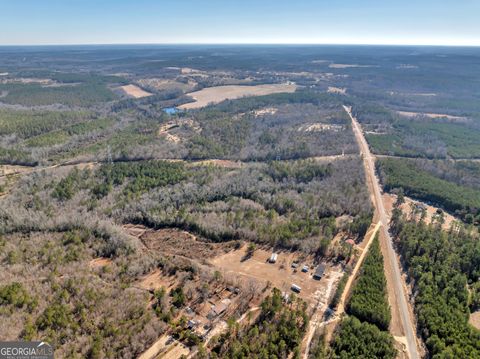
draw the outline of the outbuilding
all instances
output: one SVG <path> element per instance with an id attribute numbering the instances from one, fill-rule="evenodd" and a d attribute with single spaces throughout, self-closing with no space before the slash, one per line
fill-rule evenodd
<path id="1" fill-rule="evenodd" d="M 276 263 L 276 262 L 278 258 L 278 254 L 276 253 L 272 253 L 272 254 L 269 259 L 269 263 Z"/>
<path id="2" fill-rule="evenodd" d="M 323 264 L 319 264 L 317 267 L 313 276 L 314 279 L 319 280 L 323 277 L 325 270 L 325 265 Z"/>

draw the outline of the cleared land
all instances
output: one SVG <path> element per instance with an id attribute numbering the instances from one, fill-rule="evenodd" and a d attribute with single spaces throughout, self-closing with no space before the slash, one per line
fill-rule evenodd
<path id="1" fill-rule="evenodd" d="M 327 92 L 330 93 L 340 94 L 345 95 L 347 90 L 346 88 L 341 88 L 337 87 L 329 86 Z"/>
<path id="2" fill-rule="evenodd" d="M 446 118 L 452 120 L 460 120 L 465 119 L 464 117 L 448 115 L 447 114 L 431 113 L 410 112 L 408 111 L 396 111 L 399 115 L 411 118 L 418 117 L 425 117 L 433 119 L 444 118 Z"/>
<path id="3" fill-rule="evenodd" d="M 139 87 L 135 85 L 130 84 L 130 85 L 121 86 L 120 88 L 129 96 L 133 97 L 134 98 L 142 98 L 147 97 L 153 95 L 150 93 L 145 91 Z"/>
<path id="4" fill-rule="evenodd" d="M 329 65 L 330 68 L 339 69 L 358 68 L 365 68 L 374 67 L 376 66 L 370 65 L 351 64 L 341 64 L 333 63 Z"/>
<path id="5" fill-rule="evenodd" d="M 478 329 L 480 329 L 480 311 L 475 311 L 477 312 L 472 313 L 469 318 L 469 323 L 473 326 Z"/>
<path id="6" fill-rule="evenodd" d="M 313 274 L 315 270 L 312 259 L 308 257 L 301 259 L 298 253 L 282 252 L 278 253 L 278 258 L 276 263 L 269 263 L 268 260 L 272 252 L 261 249 L 256 250 L 254 254 L 251 258 L 242 260 L 246 253 L 245 247 L 239 250 L 235 250 L 223 255 L 216 257 L 209 262 L 226 273 L 232 273 L 257 280 L 264 283 L 269 283 L 286 293 L 294 293 L 290 290 L 293 283 L 301 287 L 301 292 L 297 295 L 313 306 L 320 301 L 325 303 L 328 288 L 327 281 L 323 278 L 338 277 L 341 270 L 334 267 L 327 266 L 324 276 L 320 281 L 313 279 Z M 300 271 L 304 265 L 308 265 L 309 269 L 307 273 Z M 299 265 L 296 269 L 292 268 L 292 262 L 297 262 Z"/>
<path id="7" fill-rule="evenodd" d="M 181 82 L 174 80 L 169 79 L 153 78 L 149 78 L 147 79 L 142 79 L 137 82 L 142 86 L 146 86 L 148 88 L 153 88 L 159 91 L 172 90 L 178 89 L 184 92 L 191 91 L 195 86 L 197 82 L 190 80 L 186 83 Z"/>
<path id="8" fill-rule="evenodd" d="M 420 210 L 421 209 L 426 209 L 426 223 L 431 223 L 435 218 L 440 210 L 438 207 L 435 207 L 420 201 L 415 200 L 405 196 L 405 202 L 401 206 L 402 212 L 409 216 L 412 214 L 412 209 Z M 393 208 L 394 203 L 396 202 L 397 196 L 393 194 L 383 193 L 383 199 L 388 216 L 392 216 L 391 215 Z M 450 214 L 444 211 L 443 211 L 444 222 L 442 226 L 445 230 L 449 229 L 454 221 L 460 221 Z M 420 216 L 419 214 L 416 216 Z"/>
<path id="9" fill-rule="evenodd" d="M 298 87 L 294 84 L 268 84 L 264 85 L 250 86 L 236 85 L 232 85 L 212 87 L 207 88 L 187 94 L 195 100 L 195 102 L 185 104 L 180 106 L 179 108 L 188 110 L 189 109 L 196 109 L 204 107 L 210 104 L 220 103 L 221 102 L 228 99 L 236 99 L 248 96 L 260 96 L 278 93 L 293 93 Z"/>

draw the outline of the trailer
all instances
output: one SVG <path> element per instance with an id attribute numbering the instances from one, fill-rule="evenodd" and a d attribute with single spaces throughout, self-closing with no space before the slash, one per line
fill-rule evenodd
<path id="1" fill-rule="evenodd" d="M 268 261 L 273 264 L 274 262 L 275 264 L 278 258 L 278 254 L 276 253 L 272 253 L 272 254 L 269 259 Z"/>

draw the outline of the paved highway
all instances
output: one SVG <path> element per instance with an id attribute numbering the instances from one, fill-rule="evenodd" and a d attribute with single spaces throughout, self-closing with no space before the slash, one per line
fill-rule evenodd
<path id="1" fill-rule="evenodd" d="M 407 295 L 404 290 L 401 273 L 395 252 L 393 248 L 392 240 L 388 231 L 389 220 L 388 220 L 383 202 L 379 183 L 375 173 L 375 168 L 374 159 L 358 122 L 352 115 L 350 107 L 344 106 L 345 110 L 351 118 L 353 130 L 363 156 L 365 171 L 374 199 L 374 203 L 378 220 L 381 224 L 381 232 L 386 243 L 388 260 L 393 270 L 394 296 L 399 310 L 401 322 L 404 330 L 407 342 L 407 352 L 410 359 L 420 359 L 418 351 L 415 333 L 415 328 L 410 313 L 406 297 Z"/>

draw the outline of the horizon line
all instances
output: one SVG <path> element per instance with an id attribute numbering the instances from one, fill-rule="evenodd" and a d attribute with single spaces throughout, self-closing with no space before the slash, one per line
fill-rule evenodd
<path id="1" fill-rule="evenodd" d="M 371 46 L 412 47 L 416 46 L 427 47 L 466 47 L 473 48 L 480 47 L 480 43 L 476 44 L 446 44 L 424 43 L 356 43 L 340 42 L 336 43 L 330 42 L 162 42 L 134 42 L 130 43 L 126 42 L 113 42 L 111 43 L 53 43 L 31 44 L 0 44 L 0 47 L 50 47 L 73 46 L 157 46 Z"/>

